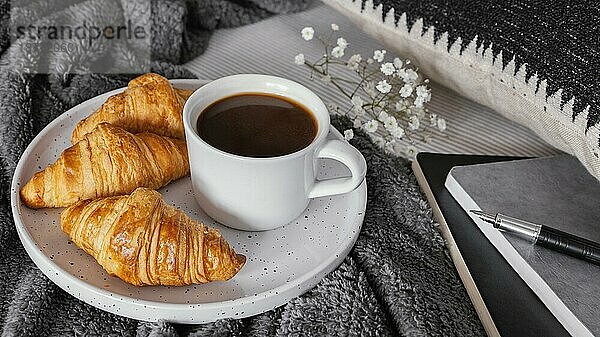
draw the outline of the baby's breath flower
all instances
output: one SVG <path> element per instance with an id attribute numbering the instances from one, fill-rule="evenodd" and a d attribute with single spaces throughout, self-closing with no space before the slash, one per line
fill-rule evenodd
<path id="1" fill-rule="evenodd" d="M 402 78 L 404 82 L 408 83 L 412 83 L 415 82 L 418 78 L 418 74 L 412 69 L 401 69 L 398 71 L 398 75 Z"/>
<path id="2" fill-rule="evenodd" d="M 379 136 L 373 136 L 372 139 L 375 144 L 379 147 L 384 147 L 385 145 L 385 141 L 383 137 Z"/>
<path id="3" fill-rule="evenodd" d="M 377 120 L 372 119 L 372 120 L 369 121 L 363 124 L 363 127 L 367 132 L 372 133 L 376 132 L 379 124 Z"/>
<path id="4" fill-rule="evenodd" d="M 381 80 L 383 81 L 379 81 L 376 87 L 377 90 L 382 93 L 385 94 L 389 93 L 392 87 L 386 80 Z"/>
<path id="5" fill-rule="evenodd" d="M 386 52 L 386 50 L 375 50 L 374 52 L 373 59 L 377 61 L 378 62 L 382 62 L 384 59 Z"/>
<path id="6" fill-rule="evenodd" d="M 410 160 L 414 160 L 415 159 L 418 152 L 417 148 L 413 145 L 409 145 L 405 148 L 404 152 L 405 156 Z"/>
<path id="7" fill-rule="evenodd" d="M 445 131 L 447 126 L 446 123 L 445 119 L 441 118 L 438 118 L 437 122 L 437 126 L 438 130 L 442 132 Z"/>
<path id="8" fill-rule="evenodd" d="M 355 96 L 352 98 L 352 102 L 353 106 L 352 109 L 356 115 L 361 115 L 365 114 L 364 108 L 363 107 L 364 101 L 359 96 Z"/>
<path id="9" fill-rule="evenodd" d="M 359 67 L 359 63 L 361 62 L 362 58 L 360 54 L 354 54 L 349 58 L 347 63 L 347 67 L 353 70 L 357 70 Z"/>
<path id="10" fill-rule="evenodd" d="M 295 64 L 300 65 L 304 65 L 305 63 L 305 59 L 304 54 L 300 53 L 301 54 L 296 55 L 294 60 Z"/>
<path id="11" fill-rule="evenodd" d="M 425 113 L 425 111 L 423 107 L 413 107 L 411 110 L 411 115 L 415 115 L 420 119 L 422 119 L 424 117 Z"/>
<path id="12" fill-rule="evenodd" d="M 424 85 L 419 85 L 421 86 L 417 86 L 416 89 L 417 96 L 422 98 L 424 102 L 429 102 L 431 97 L 431 95 L 429 89 Z"/>
<path id="13" fill-rule="evenodd" d="M 418 96 L 414 101 L 413 103 L 416 108 L 422 108 L 424 103 L 424 98 L 420 96 Z"/>
<path id="14" fill-rule="evenodd" d="M 395 106 L 395 110 L 399 112 L 406 110 L 409 106 L 408 107 L 407 101 L 403 100 L 399 100 L 401 101 L 396 102 Z"/>
<path id="15" fill-rule="evenodd" d="M 348 42 L 342 37 L 341 37 L 337 39 L 337 46 L 338 46 L 342 49 L 343 49 L 347 48 L 348 44 Z"/>
<path id="16" fill-rule="evenodd" d="M 411 85 L 409 84 L 405 84 L 399 91 L 400 96 L 404 98 L 405 98 L 409 97 L 412 93 L 413 90 Z"/>
<path id="17" fill-rule="evenodd" d="M 306 27 L 302 29 L 301 34 L 304 40 L 305 39 L 307 41 L 312 40 L 314 36 L 314 29 L 311 27 Z"/>
<path id="18" fill-rule="evenodd" d="M 394 57 L 393 64 L 396 68 L 397 69 L 401 69 L 403 67 L 403 63 L 401 59 L 397 57 L 395 59 Z"/>
<path id="19" fill-rule="evenodd" d="M 390 117 L 388 113 L 387 112 L 382 110 L 377 117 L 380 121 L 385 122 L 386 119 Z"/>
<path id="20" fill-rule="evenodd" d="M 328 106 L 327 107 L 330 112 L 336 114 L 338 113 L 340 109 L 338 105 L 334 103 L 330 103 L 326 105 Z"/>
<path id="21" fill-rule="evenodd" d="M 392 63 L 388 62 L 387 63 L 383 63 L 380 68 L 380 70 L 383 74 L 388 76 L 393 74 L 395 71 L 394 65 Z"/>
<path id="22" fill-rule="evenodd" d="M 358 95 L 354 95 L 351 100 L 351 104 L 352 103 L 354 108 L 358 108 L 362 109 L 362 107 L 364 103 L 363 99 L 359 96 Z"/>
<path id="23" fill-rule="evenodd" d="M 395 153 L 395 151 L 396 141 L 393 139 L 385 143 L 385 150 L 390 153 Z"/>
<path id="24" fill-rule="evenodd" d="M 414 131 L 420 128 L 420 123 L 419 118 L 415 115 L 412 116 L 410 116 L 409 119 L 408 125 L 409 129 Z"/>
<path id="25" fill-rule="evenodd" d="M 396 118 L 392 116 L 390 116 L 384 120 L 384 126 L 386 130 L 390 131 L 398 127 L 398 124 Z"/>
<path id="26" fill-rule="evenodd" d="M 431 99 L 431 90 L 428 86 L 428 80 L 421 78 L 414 67 L 410 66 L 410 61 L 391 56 L 392 60 L 386 60 L 386 50 L 374 50 L 372 54 L 364 57 L 359 54 L 350 55 L 346 62 L 343 58 L 350 43 L 338 34 L 339 26 L 332 22 L 331 29 L 325 40 L 319 35 L 318 39 L 325 51 L 319 61 L 312 63 L 302 54 L 295 55 L 294 62 L 299 65 L 307 64 L 311 69 L 311 79 L 319 78 L 325 82 L 331 82 L 342 91 L 345 96 L 349 96 L 352 104 L 350 109 L 342 109 L 329 103 L 330 114 L 343 114 L 348 116 L 352 122 L 352 128 L 343 131 L 345 140 L 354 139 L 356 130 L 364 130 L 369 138 L 379 147 L 389 153 L 413 159 L 417 152 L 413 138 L 425 143 L 434 132 L 443 132 L 446 128 L 446 120 L 426 110 L 426 105 Z M 328 67 L 335 64 L 340 64 L 349 69 L 355 78 L 343 83 L 336 73 L 338 67 Z M 304 27 L 301 31 L 302 38 L 308 41 L 318 38 L 313 27 Z M 341 84 L 351 86 L 347 91 L 340 88 Z M 428 126 L 421 129 L 421 124 Z"/>
<path id="27" fill-rule="evenodd" d="M 430 126 L 435 127 L 437 124 L 437 114 L 433 113 L 429 115 L 430 122 Z"/>
<path id="28" fill-rule="evenodd" d="M 401 139 L 404 137 L 405 133 L 404 129 L 401 127 L 396 125 L 396 127 L 391 128 L 389 131 L 390 133 L 394 138 Z"/>
<path id="29" fill-rule="evenodd" d="M 342 57 L 344 54 L 344 49 L 339 46 L 337 46 L 333 48 L 331 54 L 333 57 L 338 58 Z"/>
<path id="30" fill-rule="evenodd" d="M 349 129 L 344 131 L 344 136 L 345 140 L 349 141 L 349 140 L 353 139 L 354 135 L 354 133 L 352 129 Z"/>

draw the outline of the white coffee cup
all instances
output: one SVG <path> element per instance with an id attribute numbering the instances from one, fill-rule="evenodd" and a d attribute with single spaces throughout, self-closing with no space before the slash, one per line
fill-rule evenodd
<path id="1" fill-rule="evenodd" d="M 250 74 L 241 74 L 221 78 L 207 84 L 195 91 L 189 98 L 184 107 L 183 116 L 191 173 L 192 184 L 196 200 L 203 210 L 211 217 L 224 225 L 241 230 L 258 231 L 273 229 L 288 223 L 298 217 L 307 206 L 311 198 L 346 193 L 358 187 L 364 179 L 366 171 L 366 162 L 361 153 L 344 140 L 327 140 L 330 124 L 328 109 L 317 95 L 305 87 L 293 81 L 273 76 Z M 197 121 L 202 111 L 217 100 L 242 93 L 263 93 L 287 98 L 298 103 L 312 113 L 317 121 L 318 127 L 316 136 L 310 145 L 296 152 L 282 156 L 266 158 L 245 157 L 225 152 L 208 144 L 197 134 Z M 341 162 L 349 168 L 352 176 L 321 181 L 316 180 L 318 158 L 331 158 Z"/>

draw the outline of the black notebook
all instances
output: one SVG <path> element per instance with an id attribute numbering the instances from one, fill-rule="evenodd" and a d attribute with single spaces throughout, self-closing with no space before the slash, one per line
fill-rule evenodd
<path id="1" fill-rule="evenodd" d="M 432 208 L 459 274 L 483 324 L 489 336 L 570 336 L 568 333 L 544 304 L 493 246 L 467 214 L 444 187 L 444 183 L 449 172 L 454 166 L 504 161 L 519 159 L 514 157 L 480 156 L 420 153 L 412 164 L 415 174 Z"/>
<path id="2" fill-rule="evenodd" d="M 498 212 L 528 221 L 540 223 L 600 243 L 600 183 L 583 166 L 576 158 L 568 155 L 454 167 L 448 175 L 445 186 L 464 210 L 483 210 L 494 214 Z M 568 332 L 575 336 L 600 336 L 600 266 L 541 246 L 535 245 L 514 235 L 500 231 L 471 214 L 479 229 L 544 303 Z"/>

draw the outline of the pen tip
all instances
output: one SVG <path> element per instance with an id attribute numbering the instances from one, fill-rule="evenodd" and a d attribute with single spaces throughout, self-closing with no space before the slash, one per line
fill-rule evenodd
<path id="1" fill-rule="evenodd" d="M 474 214 L 484 221 L 495 225 L 495 216 L 492 215 L 487 213 L 480 210 L 475 210 L 471 209 L 473 210 L 469 210 L 469 212 Z"/>

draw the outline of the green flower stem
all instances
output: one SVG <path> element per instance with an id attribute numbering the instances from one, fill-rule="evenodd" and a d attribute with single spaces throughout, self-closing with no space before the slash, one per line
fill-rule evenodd
<path id="1" fill-rule="evenodd" d="M 340 86 L 336 82 L 332 80 L 331 83 L 344 95 L 350 99 L 351 99 L 351 96 Z M 305 63 L 306 66 L 315 71 L 325 76 L 329 74 L 318 69 L 313 65 L 309 63 Z"/>

